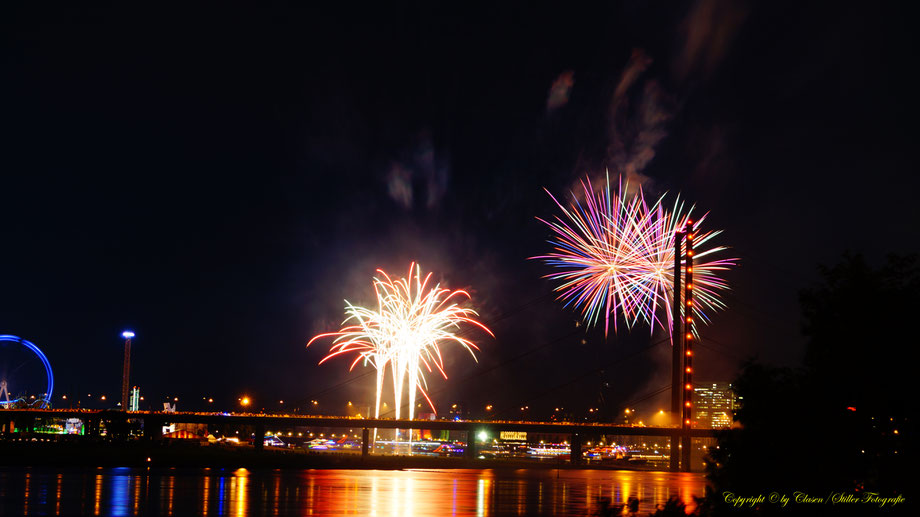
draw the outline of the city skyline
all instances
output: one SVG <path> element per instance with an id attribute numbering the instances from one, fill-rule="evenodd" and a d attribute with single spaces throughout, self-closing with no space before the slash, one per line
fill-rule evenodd
<path id="1" fill-rule="evenodd" d="M 565 195 L 585 176 L 624 175 L 654 194 L 679 194 L 708 216 L 739 260 L 723 310 L 702 333 L 695 380 L 731 381 L 747 357 L 787 366 L 800 363 L 804 342 L 797 293 L 818 280 L 817 265 L 834 263 L 848 249 L 877 261 L 888 252 L 910 253 L 916 177 L 909 173 L 910 114 L 917 108 L 902 69 L 874 59 L 910 52 L 891 37 L 845 39 L 835 28 L 861 26 L 864 15 L 847 12 L 824 24 L 817 9 L 803 9 L 780 36 L 771 25 L 781 7 L 718 15 L 726 37 L 719 39 L 697 8 L 676 9 L 663 18 L 648 7 L 607 6 L 567 13 L 507 8 L 476 24 L 476 38 L 465 39 L 465 22 L 434 8 L 420 8 L 412 21 L 391 12 L 367 17 L 328 12 L 322 27 L 304 10 L 285 18 L 225 10 L 210 24 L 210 11 L 190 11 L 182 24 L 163 14 L 137 21 L 126 11 L 35 13 L 22 9 L 6 19 L 9 78 L 2 87 L 7 116 L 3 215 L 6 226 L 0 331 L 29 339 L 44 351 L 56 372 L 56 393 L 119 395 L 123 354 L 122 330 L 133 329 L 132 383 L 142 387 L 147 400 L 206 397 L 231 403 L 246 394 L 256 401 L 356 400 L 373 390 L 346 367 L 318 367 L 321 351 L 304 348 L 310 337 L 341 324 L 342 299 L 366 302 L 374 295 L 366 283 L 376 268 L 397 269 L 414 260 L 427 265 L 449 289 L 471 289 L 484 322 L 495 332 L 474 363 L 458 352 L 448 354 L 450 379 L 432 381 L 442 400 L 476 406 L 552 408 L 563 404 L 561 391 L 586 408 L 603 407 L 607 415 L 669 384 L 670 350 L 644 328 L 610 335 L 578 326 L 578 315 L 554 299 L 547 266 L 526 259 L 547 252 L 548 233 L 538 220 L 556 213 L 543 188 Z M 884 194 L 888 211 L 840 212 L 866 184 Z M 666 392 L 646 403 L 667 409 Z M 878 24 L 895 23 L 876 13 L 864 16 Z M 858 78 L 839 74 L 850 67 L 864 71 Z M 819 58 L 798 49 L 823 49 Z M 874 109 L 856 108 L 869 97 Z"/>
<path id="2" fill-rule="evenodd" d="M 917 124 L 915 3 L 607 0 L 603 2 L 380 3 L 274 5 L 3 5 L 0 20 L 0 462 L 0 514 L 23 515 L 652 515 L 899 515 L 911 513 L 918 403 L 908 386 L 920 279 Z"/>

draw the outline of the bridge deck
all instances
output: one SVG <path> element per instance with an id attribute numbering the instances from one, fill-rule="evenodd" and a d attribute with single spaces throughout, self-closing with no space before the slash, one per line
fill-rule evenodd
<path id="1" fill-rule="evenodd" d="M 148 412 L 144 411 L 125 413 L 120 411 L 100 410 L 30 409 L 0 410 L 0 422 L 29 417 L 42 418 L 78 418 L 82 420 L 120 421 L 127 418 L 148 420 L 163 423 L 189 423 L 235 425 L 253 425 L 271 427 L 285 427 L 348 428 L 411 429 L 468 431 L 518 431 L 536 433 L 545 433 L 597 435 L 674 436 L 682 433 L 681 429 L 674 427 L 631 426 L 602 423 L 540 422 L 515 421 L 445 420 L 368 419 L 349 417 L 292 415 L 208 413 L 186 412 Z M 690 429 L 690 437 L 715 437 L 720 429 Z"/>

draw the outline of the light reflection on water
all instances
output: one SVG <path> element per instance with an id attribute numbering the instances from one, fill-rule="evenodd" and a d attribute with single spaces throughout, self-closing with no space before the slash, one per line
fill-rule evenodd
<path id="1" fill-rule="evenodd" d="M 127 468 L 116 468 L 112 470 L 110 478 L 111 488 L 111 504 L 108 514 L 117 517 L 123 517 L 129 515 L 129 503 L 130 479 L 131 471 Z"/>
<path id="2" fill-rule="evenodd" d="M 640 499 L 640 513 L 646 514 L 675 494 L 692 508 L 694 495 L 703 495 L 705 482 L 701 474 L 628 471 L 572 470 L 502 470 L 482 469 L 385 471 L 379 470 L 314 470 L 138 469 L 122 468 L 94 469 L 0 468 L 0 515 L 68 515 L 85 514 L 121 516 L 154 515 L 198 515 L 224 517 L 337 514 L 382 516 L 387 515 L 481 516 L 500 515 L 592 515 L 598 511 L 603 500 L 622 505 L 632 498 Z"/>

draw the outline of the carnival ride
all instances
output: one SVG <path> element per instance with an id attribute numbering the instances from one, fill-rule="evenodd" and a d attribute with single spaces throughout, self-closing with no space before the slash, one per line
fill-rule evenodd
<path id="1" fill-rule="evenodd" d="M 46 408 L 50 407 L 54 381 L 52 370 L 49 361 L 42 351 L 32 342 L 14 335 L 0 335 L 0 408 Z M 45 380 L 44 386 L 40 382 L 40 370 L 44 370 Z"/>

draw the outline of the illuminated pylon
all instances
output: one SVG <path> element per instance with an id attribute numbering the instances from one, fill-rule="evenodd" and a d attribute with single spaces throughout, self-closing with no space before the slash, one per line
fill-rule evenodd
<path id="1" fill-rule="evenodd" d="M 670 458 L 670 470 L 677 472 L 680 467 L 687 472 L 690 467 L 690 443 L 689 432 L 692 422 L 692 376 L 693 370 L 692 359 L 693 355 L 692 346 L 694 335 L 693 300 L 693 242 L 696 235 L 693 226 L 693 221 L 688 219 L 684 227 L 675 233 L 672 314 L 672 424 L 681 430 L 677 440 L 678 434 L 672 435 Z M 678 448 L 678 441 L 683 442 Z"/>
<path id="2" fill-rule="evenodd" d="M 688 221 L 685 231 L 686 237 L 686 252 L 684 264 L 685 268 L 684 305 L 684 347 L 683 362 L 684 390 L 682 410 L 681 428 L 684 432 L 682 435 L 681 470 L 690 472 L 691 441 L 689 432 L 692 424 L 692 399 L 693 391 L 692 387 L 694 330 L 693 267 L 694 245 L 695 232 L 692 226 L 692 221 Z"/>
<path id="3" fill-rule="evenodd" d="M 123 331 L 122 336 L 125 340 L 125 346 L 123 370 L 123 381 L 121 403 L 121 408 L 124 412 L 129 410 L 129 392 L 130 386 L 129 382 L 130 372 L 130 359 L 131 343 L 132 339 L 135 335 L 133 331 Z"/>
<path id="4" fill-rule="evenodd" d="M 683 310 L 681 292 L 682 249 L 684 233 L 681 228 L 675 232 L 673 286 L 672 305 L 672 403 L 671 407 L 672 423 L 675 427 L 681 427 L 680 419 L 682 414 L 681 402 L 683 398 L 682 367 L 683 355 L 682 350 L 683 320 L 682 314 Z M 676 435 L 673 435 L 671 440 L 670 463 L 670 470 L 676 473 L 679 469 L 679 454 Z"/>

